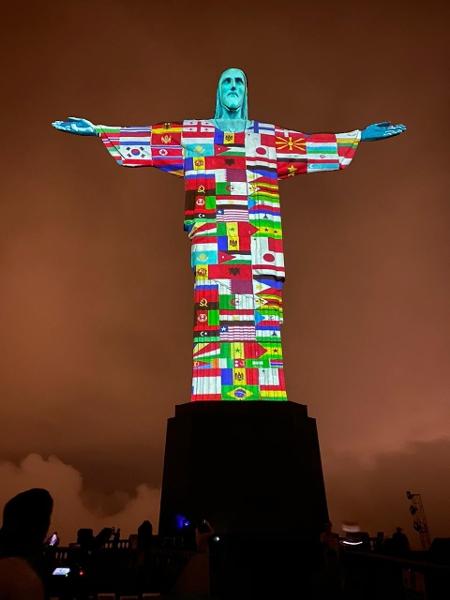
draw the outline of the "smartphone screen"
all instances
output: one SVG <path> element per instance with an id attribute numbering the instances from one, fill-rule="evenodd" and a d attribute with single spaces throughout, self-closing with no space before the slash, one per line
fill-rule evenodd
<path id="1" fill-rule="evenodd" d="M 53 575 L 62 576 L 68 576 L 71 570 L 69 567 L 57 567 L 59 568 L 55 568 L 52 574 Z"/>

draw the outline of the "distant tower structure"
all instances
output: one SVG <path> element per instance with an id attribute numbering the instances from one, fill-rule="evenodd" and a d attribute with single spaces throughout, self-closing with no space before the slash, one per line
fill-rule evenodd
<path id="1" fill-rule="evenodd" d="M 431 543 L 430 534 L 425 513 L 424 508 L 420 494 L 407 491 L 406 493 L 407 499 L 411 502 L 409 509 L 413 519 L 413 527 L 419 534 L 421 543 L 423 550 L 429 550 Z"/>

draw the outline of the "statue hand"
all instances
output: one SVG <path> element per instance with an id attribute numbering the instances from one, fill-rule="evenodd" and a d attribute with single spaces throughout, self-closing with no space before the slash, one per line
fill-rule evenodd
<path id="1" fill-rule="evenodd" d="M 390 137 L 398 135 L 406 131 L 406 126 L 402 124 L 393 124 L 387 121 L 369 125 L 363 131 L 362 129 L 361 141 L 376 141 Z"/>
<path id="2" fill-rule="evenodd" d="M 78 135 L 93 136 L 97 135 L 95 125 L 86 119 L 74 117 L 69 117 L 68 119 L 63 121 L 59 120 L 52 123 L 53 127 L 61 131 Z"/>

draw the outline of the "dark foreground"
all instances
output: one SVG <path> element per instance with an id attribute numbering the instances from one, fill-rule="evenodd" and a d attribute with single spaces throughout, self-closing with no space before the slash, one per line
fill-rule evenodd
<path id="1" fill-rule="evenodd" d="M 158 597 L 165 600 L 179 598 L 190 599 L 233 599 L 271 598 L 278 600 L 290 599 L 401 600 L 444 600 L 450 598 L 450 567 L 447 556 L 436 557 L 432 553 L 412 552 L 400 557 L 340 546 L 336 552 L 320 545 L 304 545 L 297 539 L 263 540 L 215 535 L 206 551 L 202 553 L 155 544 L 144 551 L 130 548 L 127 542 L 121 542 L 86 554 L 79 548 L 65 548 L 49 549 L 47 555 L 47 587 L 50 598 L 69 600 L 142 600 Z M 71 568 L 67 575 L 51 575 L 57 567 Z"/>

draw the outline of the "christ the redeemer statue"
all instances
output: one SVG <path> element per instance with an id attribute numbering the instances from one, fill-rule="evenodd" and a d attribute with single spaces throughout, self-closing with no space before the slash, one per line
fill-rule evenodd
<path id="1" fill-rule="evenodd" d="M 343 133 L 307 134 L 270 124 L 248 119 L 247 82 L 243 70 L 232 68 L 223 72 L 218 83 L 215 117 L 211 119 L 161 123 L 143 127 L 123 127 L 96 125 L 87 120 L 73 117 L 52 123 L 59 130 L 80 135 L 98 136 L 119 165 L 129 167 L 151 166 L 184 178 L 186 198 L 184 227 L 192 243 L 191 264 L 194 274 L 194 319 L 192 401 L 229 400 L 287 400 L 280 329 L 283 321 L 282 294 L 285 276 L 279 193 L 279 181 L 294 175 L 344 169 L 350 164 L 360 141 L 378 140 L 401 134 L 407 128 L 386 122 L 370 125 L 364 129 Z"/>

